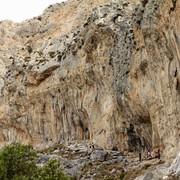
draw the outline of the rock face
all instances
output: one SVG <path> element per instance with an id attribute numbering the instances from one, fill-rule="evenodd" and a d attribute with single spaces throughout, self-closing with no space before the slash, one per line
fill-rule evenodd
<path id="1" fill-rule="evenodd" d="M 0 143 L 4 143 L 17 141 L 38 144 L 52 140 L 52 142 L 89 139 L 99 146 L 106 149 L 117 149 L 123 151 L 129 151 L 150 150 L 154 148 L 160 148 L 167 157 L 175 156 L 180 148 L 180 52 L 180 26 L 179 15 L 180 1 L 176 0 L 114 0 L 110 2 L 105 0 L 74 0 L 64 3 L 52 5 L 45 10 L 42 15 L 18 24 L 8 21 L 0 21 L 0 35 L 1 39 L 0 50 L 0 63 L 1 67 L 0 78 L 1 95 L 0 100 Z"/>

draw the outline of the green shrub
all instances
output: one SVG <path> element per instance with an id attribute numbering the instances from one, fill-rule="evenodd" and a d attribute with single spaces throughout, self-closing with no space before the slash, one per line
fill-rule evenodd
<path id="1" fill-rule="evenodd" d="M 33 149 L 31 145 L 24 145 L 18 144 L 14 144 L 12 145 L 8 145 L 3 148 L 0 152 L 0 179 L 15 179 L 16 176 L 16 180 L 18 176 L 25 176 L 29 177 L 36 172 L 36 163 L 37 155 L 35 151 Z"/>
<path id="2" fill-rule="evenodd" d="M 47 164 L 42 167 L 38 167 L 37 165 L 38 159 L 37 153 L 36 152 L 31 145 L 11 144 L 13 145 L 8 145 L 1 149 L 0 152 L 0 180 L 70 180 L 74 178 L 66 176 L 59 168 L 60 166 L 60 161 L 56 159 L 54 159 L 50 160 Z"/>
<path id="3" fill-rule="evenodd" d="M 70 180 L 74 178 L 72 178 L 67 176 L 59 169 L 60 165 L 60 161 L 56 159 L 51 159 L 44 167 L 40 168 L 36 178 L 38 180 L 43 180 L 41 179 L 46 180 Z"/>
<path id="4" fill-rule="evenodd" d="M 56 52 L 52 51 L 51 51 L 49 52 L 48 52 L 50 57 L 53 58 L 56 56 Z"/>

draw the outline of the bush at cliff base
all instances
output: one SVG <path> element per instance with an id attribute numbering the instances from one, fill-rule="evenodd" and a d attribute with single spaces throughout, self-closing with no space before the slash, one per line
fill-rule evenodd
<path id="1" fill-rule="evenodd" d="M 53 159 L 49 161 L 46 165 L 42 167 L 39 167 L 35 164 L 37 164 L 38 158 L 37 154 L 35 150 L 34 151 L 31 145 L 11 144 L 13 145 L 8 145 L 1 149 L 0 152 L 0 179 L 5 180 L 43 180 L 67 180 L 72 179 L 71 177 L 67 177 L 59 168 L 60 164 L 59 160 Z"/>
<path id="2" fill-rule="evenodd" d="M 52 159 L 42 168 L 40 168 L 35 178 L 33 179 L 42 180 L 71 180 L 74 178 L 66 176 L 65 176 L 63 172 L 60 170 L 58 170 L 58 169 L 60 165 L 60 161 L 56 159 Z"/>

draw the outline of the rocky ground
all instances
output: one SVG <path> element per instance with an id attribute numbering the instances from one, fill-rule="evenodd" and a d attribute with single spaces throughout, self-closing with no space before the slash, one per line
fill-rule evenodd
<path id="1" fill-rule="evenodd" d="M 61 168 L 68 174 L 79 180 L 97 180 L 101 179 L 108 180 L 114 180 L 119 179 L 128 180 L 132 179 L 141 180 L 149 180 L 153 179 L 155 180 L 168 179 L 176 179 L 180 178 L 180 170 L 179 166 L 180 162 L 180 158 L 176 158 L 173 163 L 164 161 L 162 155 L 161 159 L 144 160 L 140 163 L 137 154 L 131 153 L 126 153 L 126 156 L 124 153 L 114 150 L 110 151 L 106 151 L 94 145 L 88 141 L 79 142 L 69 142 L 65 144 L 50 144 L 45 146 L 43 145 L 36 147 L 39 153 L 39 165 L 42 166 L 50 159 L 55 158 L 59 158 L 62 164 Z"/>

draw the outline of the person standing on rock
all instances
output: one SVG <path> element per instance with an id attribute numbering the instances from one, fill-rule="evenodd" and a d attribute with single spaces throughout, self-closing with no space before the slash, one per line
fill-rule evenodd
<path id="1" fill-rule="evenodd" d="M 91 145 L 92 146 L 92 150 L 95 150 L 95 147 L 93 142 Z"/>
<path id="2" fill-rule="evenodd" d="M 156 153 L 155 158 L 161 159 L 160 158 L 160 149 L 158 149 L 158 151 Z"/>
<path id="3" fill-rule="evenodd" d="M 142 159 L 141 152 L 139 152 L 139 160 L 141 163 Z"/>

